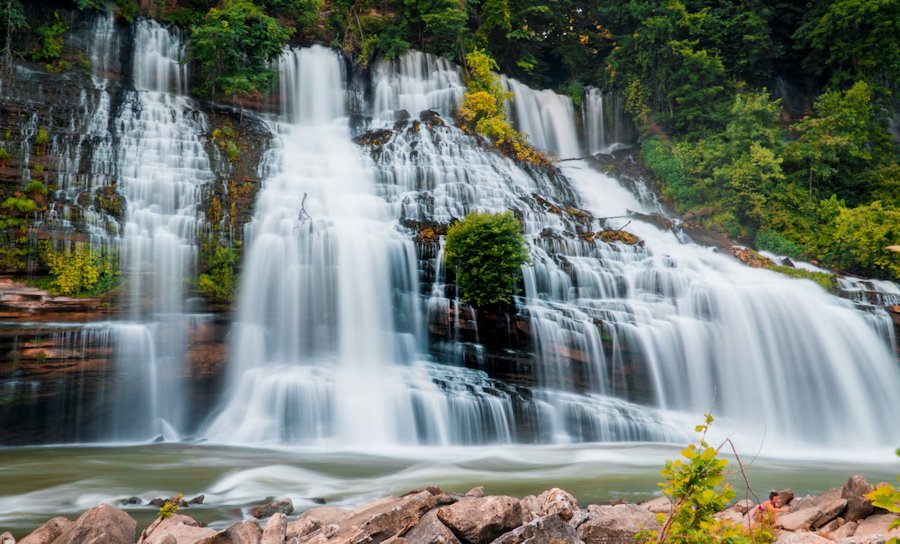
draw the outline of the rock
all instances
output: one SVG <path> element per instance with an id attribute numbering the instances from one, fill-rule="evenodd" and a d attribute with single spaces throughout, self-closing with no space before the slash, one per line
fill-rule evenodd
<path id="1" fill-rule="evenodd" d="M 882 514 L 878 515 L 872 515 L 863 520 L 859 521 L 853 536 L 856 537 L 861 536 L 882 535 L 891 538 L 896 537 L 900 538 L 900 527 L 890 531 L 889 528 L 893 520 L 897 519 L 898 515 L 894 514 Z"/>
<path id="2" fill-rule="evenodd" d="M 744 514 L 732 509 L 727 509 L 723 511 L 717 513 L 713 516 L 716 519 L 730 522 L 732 525 L 737 526 L 742 524 L 744 520 Z"/>
<path id="3" fill-rule="evenodd" d="M 143 505 L 143 500 L 139 497 L 133 496 L 127 498 L 121 499 L 117 502 L 121 505 Z"/>
<path id="4" fill-rule="evenodd" d="M 819 506 L 820 515 L 812 523 L 812 528 L 817 529 L 823 526 L 838 516 L 839 513 L 843 512 L 847 504 L 846 499 L 837 499 Z"/>
<path id="5" fill-rule="evenodd" d="M 485 495 L 484 486 L 479 486 L 471 489 L 465 493 L 465 497 L 476 498 L 483 498 Z"/>
<path id="6" fill-rule="evenodd" d="M 861 475 L 854 475 L 847 480 L 842 489 L 841 498 L 847 499 L 847 509 L 843 516 L 848 521 L 858 521 L 870 515 L 874 508 L 870 500 L 862 495 L 874 491 L 875 487 L 870 484 Z"/>
<path id="7" fill-rule="evenodd" d="M 195 497 L 186 502 L 190 505 L 196 505 L 203 504 L 203 503 L 205 499 L 205 495 L 200 495 Z"/>
<path id="8" fill-rule="evenodd" d="M 560 544 L 564 543 L 583 544 L 576 536 L 576 529 L 558 514 L 554 514 L 546 517 L 539 518 L 507 533 L 494 540 L 492 544 Z"/>
<path id="9" fill-rule="evenodd" d="M 775 521 L 775 526 L 789 531 L 808 530 L 819 517 L 822 513 L 819 508 L 814 506 L 794 512 L 779 514 Z"/>
<path id="10" fill-rule="evenodd" d="M 778 495 L 779 505 L 782 506 L 790 505 L 794 499 L 795 495 L 792 489 L 789 488 L 778 491 Z"/>
<path id="11" fill-rule="evenodd" d="M 775 542 L 775 544 L 832 544 L 832 541 L 815 533 L 805 532 L 800 532 L 796 533 L 781 533 Z"/>
<path id="12" fill-rule="evenodd" d="M 817 506 L 832 502 L 842 498 L 842 487 L 836 487 L 828 489 L 824 492 L 813 498 L 814 502 Z"/>
<path id="13" fill-rule="evenodd" d="M 843 538 L 837 541 L 838 544 L 885 544 L 888 542 L 887 538 L 882 535 L 873 535 L 871 536 L 855 536 Z"/>
<path id="14" fill-rule="evenodd" d="M 249 515 L 257 519 L 260 519 L 271 516 L 276 513 L 282 513 L 286 515 L 293 513 L 294 509 L 293 504 L 290 498 L 285 498 L 265 504 L 254 506 L 249 509 Z"/>
<path id="15" fill-rule="evenodd" d="M 426 513 L 417 524 L 403 536 L 409 544 L 461 544 L 453 532 L 448 528 L 438 519 L 436 509 Z"/>
<path id="16" fill-rule="evenodd" d="M 668 514 L 672 511 L 672 504 L 670 499 L 664 495 L 645 502 L 640 505 L 652 513 L 657 514 L 661 513 Z"/>
<path id="17" fill-rule="evenodd" d="M 10 532 L 5 532 L 1 534 L 0 535 L 0 544 L 16 544 L 15 538 L 13 536 Z"/>
<path id="18" fill-rule="evenodd" d="M 40 527 L 21 540 L 18 544 L 50 544 L 63 533 L 65 529 L 71 525 L 73 522 L 62 516 L 50 519 Z"/>
<path id="19" fill-rule="evenodd" d="M 541 507 L 541 502 L 538 497 L 532 495 L 528 495 L 519 500 L 523 515 L 523 522 L 529 522 L 540 517 Z"/>
<path id="20" fill-rule="evenodd" d="M 194 544 L 260 544 L 261 530 L 259 526 L 255 521 L 250 520 L 246 520 L 231 525 L 227 528 L 212 535 L 195 542 Z"/>
<path id="21" fill-rule="evenodd" d="M 504 533 L 522 525 L 522 509 L 517 499 L 507 496 L 491 496 L 463 501 L 439 509 L 437 516 L 462 542 L 469 544 L 486 544 Z"/>
<path id="22" fill-rule="evenodd" d="M 174 514 L 166 519 L 159 518 L 143 531 L 137 544 L 165 544 L 170 541 L 174 544 L 193 544 L 215 534 L 214 530 L 201 527 L 197 521 L 187 516 Z"/>
<path id="23" fill-rule="evenodd" d="M 834 519 L 819 527 L 819 534 L 826 533 L 824 534 L 829 534 L 835 531 L 842 526 L 846 524 L 846 520 L 840 517 Z"/>
<path id="24" fill-rule="evenodd" d="M 808 495 L 794 500 L 790 505 L 790 512 L 797 512 L 797 511 L 814 507 L 816 504 L 816 499 L 813 497 Z"/>
<path id="25" fill-rule="evenodd" d="M 330 524 L 322 524 L 320 528 L 300 538 L 301 543 L 316 544 L 354 544 L 366 542 L 381 542 L 389 538 L 402 535 L 416 525 L 424 514 L 433 508 L 436 503 L 435 497 L 425 490 L 419 493 L 398 498 L 394 497 L 387 497 L 362 506 L 342 516 L 340 520 Z"/>
<path id="26" fill-rule="evenodd" d="M 755 506 L 753 502 L 749 499 L 745 499 L 736 502 L 732 505 L 731 509 L 741 514 L 745 514 L 752 510 Z"/>
<path id="27" fill-rule="evenodd" d="M 542 493 L 538 498 L 541 502 L 539 516 L 543 518 L 555 515 L 559 515 L 564 521 L 568 521 L 572 518 L 574 513 L 579 509 L 576 500 L 570 493 L 558 488 L 553 488 Z"/>
<path id="28" fill-rule="evenodd" d="M 332 506 L 323 506 L 325 507 L 314 508 L 306 511 L 296 520 L 288 523 L 286 533 L 288 539 L 295 537 L 303 537 L 312 533 L 327 525 L 335 523 L 345 518 L 350 515 L 350 511 Z"/>
<path id="29" fill-rule="evenodd" d="M 106 504 L 102 504 L 97 507 L 90 509 L 69 525 L 65 529 L 53 542 L 53 544 L 133 544 L 135 537 L 136 521 L 123 511 Z"/>
<path id="30" fill-rule="evenodd" d="M 284 544 L 286 535 L 287 523 L 287 519 L 285 514 L 278 512 L 273 515 L 269 520 L 263 532 L 260 544 Z"/>
<path id="31" fill-rule="evenodd" d="M 606 506 L 590 505 L 587 509 L 589 513 L 589 518 L 578 525 L 576 534 L 578 538 L 588 544 L 633 544 L 635 534 L 644 530 L 657 530 L 661 528 L 654 514 L 639 505 L 623 504 L 624 505 Z"/>
<path id="32" fill-rule="evenodd" d="M 854 522 L 846 522 L 836 529 L 829 532 L 827 536 L 833 540 L 837 540 L 848 537 L 853 536 L 858 525 L 857 522 Z"/>

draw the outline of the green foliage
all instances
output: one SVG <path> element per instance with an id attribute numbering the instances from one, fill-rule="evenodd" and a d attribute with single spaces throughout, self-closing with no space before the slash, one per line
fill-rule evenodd
<path id="1" fill-rule="evenodd" d="M 42 147 L 48 144 L 50 140 L 49 131 L 44 127 L 39 127 L 36 133 L 34 142 L 36 146 Z"/>
<path id="2" fill-rule="evenodd" d="M 27 214 L 36 211 L 38 207 L 37 203 L 32 199 L 27 196 L 19 194 L 21 195 L 9 197 L 0 206 L 4 209 L 14 213 L 23 214 Z"/>
<path id="3" fill-rule="evenodd" d="M 159 510 L 159 517 L 163 519 L 167 519 L 178 512 L 183 498 L 183 494 L 178 494 L 166 500 Z"/>
<path id="4" fill-rule="evenodd" d="M 456 281 L 462 292 L 462 298 L 474 306 L 478 306 L 507 301 L 515 292 L 521 273 L 521 268 L 528 258 L 525 242 L 519 223 L 511 213 L 495 214 L 474 212 L 448 229 L 445 248 L 447 268 L 456 274 Z"/>
<path id="5" fill-rule="evenodd" d="M 0 164 L 5 164 L 12 160 L 12 154 L 8 150 L 4 148 L 0 148 Z"/>
<path id="6" fill-rule="evenodd" d="M 754 244 L 757 249 L 768 251 L 779 255 L 783 255 L 798 258 L 803 256 L 803 251 L 798 244 L 793 241 L 786 238 L 780 233 L 769 228 L 762 228 L 757 231 L 754 241 Z"/>
<path id="7" fill-rule="evenodd" d="M 293 31 L 280 25 L 277 20 L 267 15 L 249 0 L 225 0 L 221 8 L 211 8 L 200 23 L 192 26 L 189 46 L 193 58 L 200 66 L 202 77 L 201 90 L 215 96 L 222 94 L 240 99 L 262 93 L 270 88 L 275 76 L 274 72 L 268 68 L 268 63 L 279 55 Z"/>
<path id="8" fill-rule="evenodd" d="M 70 296 L 93 296 L 107 291 L 116 285 L 118 272 L 115 260 L 104 251 L 93 251 L 88 244 L 77 243 L 70 247 L 60 250 L 56 250 L 47 243 L 42 245 L 42 255 L 49 268 L 52 279 L 49 289 L 60 294 Z"/>
<path id="9" fill-rule="evenodd" d="M 884 509 L 890 512 L 896 513 L 900 513 L 900 487 L 892 486 L 884 482 L 873 491 L 865 495 L 872 503 L 875 507 Z M 900 517 L 894 519 L 890 526 L 891 530 L 900 527 Z M 894 537 L 886 543 L 888 544 L 900 544 L 900 538 Z M 900 457 L 900 448 L 895 452 Z M 897 480 L 900 481 L 900 475 Z"/>
<path id="10" fill-rule="evenodd" d="M 35 61 L 51 63 L 57 61 L 61 58 L 64 46 L 63 36 L 68 30 L 68 25 L 57 17 L 53 22 L 49 22 L 40 26 L 35 29 L 35 33 L 39 39 L 38 44 L 28 52 L 28 57 Z"/>
<path id="11" fill-rule="evenodd" d="M 19 0 L 0 0 L 0 26 L 3 30 L 4 38 L 4 43 L 0 60 L 0 73 L 4 73 L 11 69 L 12 57 L 13 51 L 12 47 L 13 41 L 13 36 L 17 31 L 28 28 L 28 24 L 23 12 L 22 6 Z"/>
<path id="12" fill-rule="evenodd" d="M 28 195 L 42 195 L 42 196 L 47 194 L 47 189 L 45 185 L 39 180 L 32 180 L 23 188 L 23 192 Z"/>
<path id="13" fill-rule="evenodd" d="M 235 248 L 218 246 L 201 257 L 201 266 L 206 271 L 200 274 L 198 288 L 199 292 L 211 300 L 222 303 L 231 302 L 236 292 L 237 280 L 235 269 L 239 259 L 239 253 Z"/>
<path id="14" fill-rule="evenodd" d="M 845 208 L 841 209 L 835 221 L 833 240 L 829 254 L 829 260 L 846 269 L 895 280 L 900 279 L 900 253 L 887 249 L 888 246 L 896 245 L 900 237 L 900 210 L 884 208 L 879 201 L 851 209 Z"/>

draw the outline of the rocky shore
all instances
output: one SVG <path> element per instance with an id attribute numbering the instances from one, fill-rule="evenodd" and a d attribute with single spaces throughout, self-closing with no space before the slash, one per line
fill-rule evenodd
<path id="1" fill-rule="evenodd" d="M 306 510 L 296 517 L 290 498 L 245 509 L 246 519 L 219 530 L 205 527 L 170 504 L 161 509 L 170 515 L 158 518 L 138 534 L 136 521 L 126 512 L 104 503 L 88 511 L 74 521 L 61 517 L 54 518 L 17 542 L 11 533 L 0 534 L 0 544 L 317 544 L 329 543 L 348 544 L 632 544 L 638 531 L 660 529 L 658 518 L 672 510 L 668 497 L 660 497 L 637 505 L 618 500 L 611 504 L 580 506 L 571 494 L 557 487 L 522 499 L 509 496 L 486 496 L 481 486 L 463 494 L 446 492 L 437 487 L 426 487 L 347 509 L 327 505 Z M 841 487 L 832 488 L 816 496 L 794 497 L 790 489 L 779 492 L 790 506 L 775 517 L 776 544 L 883 544 L 900 535 L 900 529 L 888 529 L 897 515 L 875 508 L 864 495 L 875 488 L 862 477 L 854 475 Z M 759 505 L 744 498 L 715 516 L 724 522 L 749 529 L 756 521 Z"/>

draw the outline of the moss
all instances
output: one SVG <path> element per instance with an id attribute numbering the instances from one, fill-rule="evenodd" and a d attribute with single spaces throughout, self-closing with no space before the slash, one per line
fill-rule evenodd
<path id="1" fill-rule="evenodd" d="M 780 273 L 789 277 L 800 279 L 807 279 L 813 281 L 822 287 L 827 291 L 834 292 L 835 288 L 833 275 L 827 273 L 810 271 L 802 269 L 779 265 L 769 261 L 769 264 L 763 266 L 765 268 Z"/>

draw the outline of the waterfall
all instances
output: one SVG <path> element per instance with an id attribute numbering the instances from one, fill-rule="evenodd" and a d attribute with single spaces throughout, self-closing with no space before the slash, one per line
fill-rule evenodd
<path id="1" fill-rule="evenodd" d="M 397 112 L 404 111 L 412 116 L 418 116 L 423 110 L 431 110 L 448 119 L 452 119 L 465 91 L 458 68 L 446 59 L 417 51 L 410 51 L 394 61 L 379 61 L 375 67 L 373 80 L 374 94 L 372 110 L 375 118 L 391 122 L 398 119 Z"/>
<path id="2" fill-rule="evenodd" d="M 206 120 L 184 95 L 188 81 L 187 65 L 182 63 L 185 48 L 179 33 L 148 20 L 139 20 L 135 25 L 133 68 L 134 90 L 128 93 L 115 125 L 119 138 L 116 151 L 119 188 L 127 203 L 122 250 L 122 272 L 128 287 L 126 301 L 132 322 L 126 339 L 117 351 L 118 383 L 109 430 L 115 439 L 146 438 L 170 428 L 181 429 L 186 408 L 182 391 L 185 353 L 185 332 L 198 317 L 185 313 L 186 279 L 196 276 L 196 234 L 201 217 L 197 209 L 201 186 L 213 180 L 208 157 L 199 136 L 208 132 Z"/>
<path id="3" fill-rule="evenodd" d="M 585 148 L 588 154 L 609 153 L 621 146 L 635 143 L 637 135 L 631 122 L 625 115 L 623 99 L 619 95 L 609 92 L 604 93 L 599 89 L 591 87 L 585 90 L 582 101 L 581 111 L 584 134 Z"/>
<path id="4" fill-rule="evenodd" d="M 576 132 L 574 108 L 571 98 L 555 93 L 551 90 L 535 91 L 514 79 L 503 76 L 501 80 L 504 89 L 512 93 L 514 97 L 511 104 L 507 104 L 507 111 L 513 122 L 513 127 L 529 136 L 530 142 L 536 147 L 549 153 L 560 160 L 583 156 Z"/>

